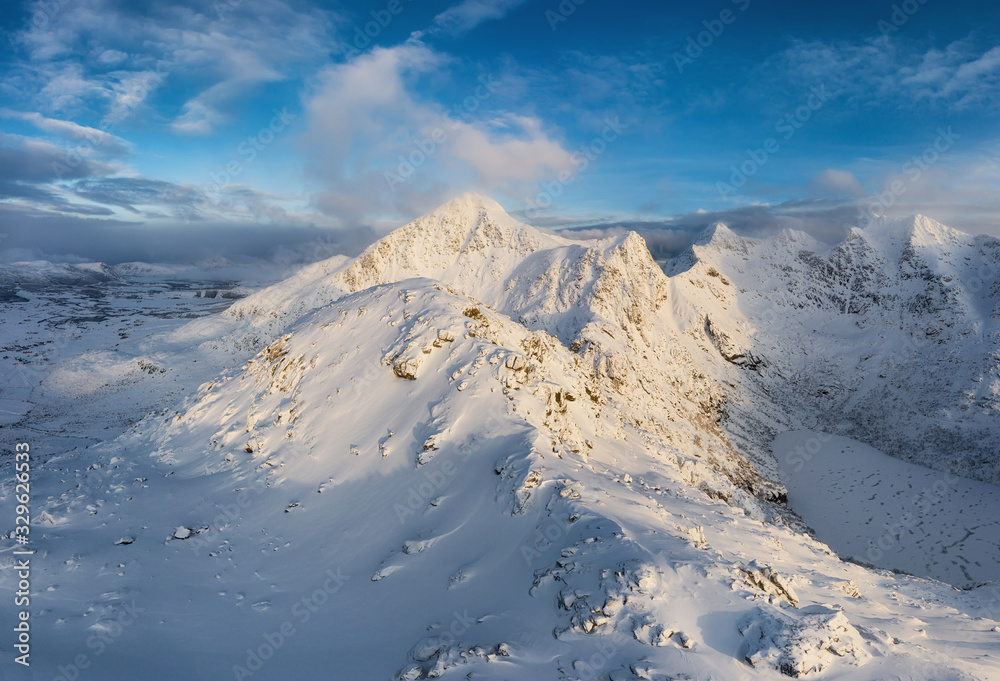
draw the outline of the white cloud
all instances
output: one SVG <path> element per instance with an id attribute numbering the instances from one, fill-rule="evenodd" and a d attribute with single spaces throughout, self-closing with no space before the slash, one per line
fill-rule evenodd
<path id="1" fill-rule="evenodd" d="M 183 113 L 171 123 L 171 129 L 176 133 L 184 135 L 208 135 L 213 132 L 220 123 L 224 121 L 224 117 L 214 109 L 195 99 L 187 102 L 183 107 Z"/>
<path id="2" fill-rule="evenodd" d="M 994 47 L 979 57 L 959 64 L 941 91 L 941 95 L 946 97 L 957 96 L 956 108 L 962 108 L 974 105 L 978 102 L 994 98 L 1000 85 L 1000 47 Z"/>
<path id="3" fill-rule="evenodd" d="M 942 50 L 936 49 L 921 52 L 902 42 L 874 40 L 862 43 L 842 42 L 831 43 L 819 41 L 798 42 L 767 61 L 759 70 L 760 76 L 806 82 L 822 82 L 836 95 L 845 95 L 855 99 L 884 101 L 888 97 L 898 98 L 910 105 L 923 101 L 936 102 L 955 110 L 979 106 L 1000 107 L 1000 47 L 976 48 L 970 39 L 955 41 Z"/>
<path id="4" fill-rule="evenodd" d="M 1000 190 L 1000 140 L 982 141 L 980 149 L 963 151 L 948 149 L 939 153 L 930 145 L 920 153 L 889 160 L 866 159 L 858 163 L 858 168 L 874 191 L 861 195 L 842 193 L 839 197 L 858 207 L 862 213 L 883 213 L 897 218 L 922 213 L 947 225 L 972 234 L 985 233 L 1000 237 Z M 838 172 L 836 182 L 849 188 L 853 186 L 852 175 Z M 833 192 L 826 192 L 825 197 L 838 196 Z"/>
<path id="5" fill-rule="evenodd" d="M 216 82 L 185 103 L 182 114 L 172 124 L 172 131 L 183 134 L 209 134 L 230 119 L 223 111 L 227 103 L 235 100 L 242 93 L 252 91 L 257 85 L 283 80 L 283 64 L 273 64 L 275 55 L 293 62 L 296 48 L 277 44 L 272 38 L 259 37 L 260 43 L 248 39 L 247 35 L 228 35 L 212 30 L 205 32 L 186 31 L 179 39 L 173 52 L 174 71 L 208 74 L 215 78 Z M 297 49 L 302 50 L 305 45 L 298 45 Z"/>
<path id="6" fill-rule="evenodd" d="M 527 0 L 464 0 L 434 17 L 434 23 L 436 27 L 455 34 L 465 33 L 486 21 L 503 18 L 511 10 L 523 4 Z"/>
<path id="7" fill-rule="evenodd" d="M 22 104 L 41 111 L 66 114 L 103 109 L 105 126 L 151 102 L 150 95 L 168 79 L 180 89 L 195 92 L 184 104 L 173 130 L 186 134 L 207 134 L 226 121 L 231 104 L 261 85 L 295 75 L 303 65 L 315 66 L 325 61 L 334 42 L 330 37 L 336 15 L 314 7 L 301 7 L 292 0 L 242 0 L 238 3 L 196 3 L 193 7 L 173 4 L 139 7 L 125 0 L 76 0 L 60 3 L 37 3 L 33 11 L 45 18 L 15 36 L 29 57 L 29 63 L 19 65 L 21 79 L 32 85 Z"/>
<path id="8" fill-rule="evenodd" d="M 810 186 L 814 193 L 826 197 L 849 197 L 853 198 L 865 196 L 867 192 L 852 172 L 830 168 L 825 170 Z"/>
<path id="9" fill-rule="evenodd" d="M 447 150 L 456 159 L 463 162 L 476 173 L 477 180 L 485 187 L 500 188 L 512 182 L 528 182 L 572 168 L 570 154 L 557 142 L 549 138 L 542 129 L 541 121 L 536 118 L 511 115 L 499 121 L 476 125 L 452 122 L 453 134 Z M 497 123 L 506 133 L 497 133 Z M 433 134 L 434 130 L 424 130 L 428 134 Z"/>
<path id="10" fill-rule="evenodd" d="M 108 84 L 106 91 L 110 101 L 106 115 L 102 121 L 104 125 L 111 125 L 119 122 L 142 106 L 154 91 L 162 84 L 165 77 L 164 73 L 153 71 L 115 73 L 111 76 L 115 79 Z"/>
<path id="11" fill-rule="evenodd" d="M 462 112 L 449 112 L 440 104 L 421 96 L 415 80 L 433 71 L 437 77 L 447 59 L 420 42 L 412 41 L 394 48 L 376 48 L 350 62 L 329 67 L 321 73 L 316 90 L 305 105 L 309 125 L 303 143 L 310 154 L 312 174 L 323 188 L 314 201 L 326 212 L 351 223 L 369 219 L 375 211 L 391 207 L 400 216 L 412 217 L 459 192 L 469 190 L 512 192 L 540 178 L 552 176 L 572 166 L 570 153 L 546 133 L 539 119 L 502 112 L 489 113 L 502 85 L 485 78 L 471 86 L 466 100 L 471 106 Z"/>
<path id="12" fill-rule="evenodd" d="M 123 155 L 130 151 L 131 145 L 119 137 L 91 127 L 83 126 L 73 122 L 45 117 L 36 112 L 19 112 L 8 109 L 0 109 L 0 116 L 7 118 L 14 118 L 26 121 L 43 131 L 73 141 L 86 143 L 99 150 L 114 156 Z"/>
<path id="13" fill-rule="evenodd" d="M 97 59 L 99 63 L 111 66 L 114 66 L 119 64 L 128 58 L 127 54 L 119 50 L 108 49 L 101 52 Z"/>
<path id="14" fill-rule="evenodd" d="M 99 84 L 85 77 L 81 64 L 59 64 L 49 67 L 44 67 L 37 70 L 44 84 L 35 98 L 39 108 L 52 112 L 63 111 L 72 111 L 84 108 L 85 101 L 99 95 L 102 88 Z"/>

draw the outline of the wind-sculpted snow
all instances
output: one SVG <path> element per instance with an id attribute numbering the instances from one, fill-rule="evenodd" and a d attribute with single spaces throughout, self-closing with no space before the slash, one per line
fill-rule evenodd
<path id="1" fill-rule="evenodd" d="M 153 414 L 118 439 L 80 453 L 55 458 L 43 512 L 52 529 L 39 546 L 48 556 L 35 577 L 45 615 L 37 620 L 38 639 L 71 652 L 82 646 L 95 623 L 108 628 L 119 603 L 133 598 L 153 624 L 124 631 L 100 678 L 132 678 L 141 659 L 144 678 L 283 679 L 772 679 L 786 675 L 857 681 L 897 677 L 931 681 L 995 678 L 1000 592 L 989 585 L 970 591 L 844 562 L 792 523 L 776 505 L 785 488 L 761 476 L 719 424 L 727 414 L 759 404 L 761 388 L 744 376 L 769 376 L 779 359 L 755 346 L 751 322 L 726 316 L 737 309 L 737 288 L 728 272 L 703 273 L 706 312 L 700 312 L 657 267 L 635 234 L 597 242 L 569 242 L 516 223 L 490 201 L 468 195 L 389 235 L 356 259 L 320 262 L 287 281 L 236 303 L 214 327 L 202 320 L 170 336 L 172 343 L 221 331 L 200 350 L 228 352 L 240 361 L 173 410 Z M 775 411 L 761 431 L 797 413 Z"/>

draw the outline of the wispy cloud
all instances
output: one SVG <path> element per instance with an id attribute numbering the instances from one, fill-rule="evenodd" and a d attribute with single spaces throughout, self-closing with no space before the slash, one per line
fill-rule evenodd
<path id="1" fill-rule="evenodd" d="M 817 13 L 804 5 L 793 13 L 760 7 L 724 33 L 694 72 L 679 74 L 668 54 L 711 14 L 669 3 L 581 11 L 559 32 L 549 30 L 544 6 L 530 7 L 525 0 L 449 0 L 430 10 L 410 0 L 386 24 L 384 2 L 343 14 L 316 0 L 165 1 L 103 0 L 14 0 L 27 10 L 0 69 L 1 124 L 16 135 L 0 135 L 0 203 L 5 215 L 78 224 L 84 233 L 98 216 L 148 226 L 221 225 L 394 227 L 465 190 L 482 190 L 516 207 L 548 185 L 559 195 L 543 218 L 553 224 L 594 214 L 644 218 L 634 224 L 667 251 L 714 217 L 762 231 L 767 223 L 833 234 L 843 217 L 903 176 L 908 191 L 896 198 L 892 211 L 923 212 L 959 227 L 982 232 L 999 214 L 996 135 L 989 122 L 1000 112 L 1000 58 L 994 9 L 962 1 L 953 7 L 928 6 L 906 27 L 880 40 L 870 10 L 852 4 L 820 32 L 802 20 Z M 753 174 L 730 204 L 719 200 L 716 185 L 775 132 L 775 122 L 803 105 L 803 92 L 821 83 L 837 103 L 826 107 Z M 905 162 L 926 147 L 939 125 L 954 125 L 962 140 L 916 182 L 905 176 Z M 579 174 L 571 156 L 601 134 L 609 119 L 620 120 L 630 131 Z M 274 110 L 287 107 L 296 122 L 268 147 L 257 137 Z M 662 229 L 644 219 L 669 213 L 684 216 L 665 219 Z M 776 48 L 754 39 L 761 35 L 782 36 Z M 215 191 L 197 185 L 213 179 Z M 568 166 L 570 182 L 557 179 Z"/>
<path id="2" fill-rule="evenodd" d="M 901 82 L 903 86 L 912 88 L 917 97 L 935 100 L 946 100 L 957 110 L 981 104 L 996 105 L 1000 103 L 1000 47 L 995 47 L 977 56 L 954 45 L 943 51 L 932 50 L 926 54 L 917 68 L 901 70 L 904 76 Z"/>
<path id="3" fill-rule="evenodd" d="M 27 121 L 40 130 L 67 140 L 86 143 L 101 151 L 113 156 L 120 156 L 130 153 L 131 145 L 123 139 L 107 132 L 90 127 L 80 125 L 74 122 L 46 117 L 37 112 L 20 112 L 7 109 L 0 109 L 0 117 L 17 119 Z"/>
<path id="4" fill-rule="evenodd" d="M 106 97 L 109 101 L 106 114 L 101 121 L 104 126 L 115 126 L 132 113 L 137 111 L 165 80 L 165 71 L 147 70 L 110 74 L 106 87 Z"/>
<path id="5" fill-rule="evenodd" d="M 176 184 L 160 180 L 124 177 L 106 177 L 79 181 L 73 184 L 72 191 L 78 196 L 86 200 L 104 205 L 120 207 L 134 214 L 141 214 L 140 206 L 152 207 L 156 209 L 169 208 L 174 215 L 191 221 L 200 219 L 199 209 L 207 203 L 207 199 L 201 191 L 193 186 Z"/>
<path id="6" fill-rule="evenodd" d="M 924 102 L 942 105 L 956 111 L 975 106 L 1000 107 L 1000 47 L 979 48 L 969 39 L 954 41 L 943 49 L 919 50 L 910 43 L 872 39 L 864 42 L 827 42 L 819 41 L 797 42 L 766 61 L 759 69 L 754 83 L 788 78 L 792 82 L 822 82 L 837 95 L 844 95 L 856 101 L 884 102 L 890 97 L 909 109 Z"/>
<path id="7" fill-rule="evenodd" d="M 513 9 L 525 3 L 527 0 L 465 0 L 438 14 L 434 19 L 435 28 L 454 34 L 459 35 L 467 32 L 484 22 L 503 18 Z"/>
<path id="8" fill-rule="evenodd" d="M 174 4 L 138 7 L 123 0 L 74 0 L 44 24 L 30 25 L 16 36 L 28 55 L 28 62 L 14 65 L 34 87 L 34 92 L 24 92 L 27 107 L 52 114 L 101 110 L 104 126 L 121 120 L 124 113 L 137 111 L 165 84 L 195 93 L 181 104 L 181 112 L 175 117 L 173 131 L 181 135 L 208 134 L 230 119 L 231 105 L 260 86 L 288 78 L 303 64 L 320 65 L 330 53 L 336 15 L 314 7 L 294 5 L 283 0 L 244 0 L 239 3 L 205 3 L 198 8 Z"/>

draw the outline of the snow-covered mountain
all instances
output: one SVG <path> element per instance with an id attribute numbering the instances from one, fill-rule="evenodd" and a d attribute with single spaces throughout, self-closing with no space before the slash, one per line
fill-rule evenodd
<path id="1" fill-rule="evenodd" d="M 742 395 L 732 402 L 731 433 L 744 430 L 768 404 L 825 432 L 845 434 L 901 459 L 998 484 L 1000 475 L 1000 240 L 987 236 L 972 237 L 920 216 L 903 220 L 876 218 L 851 231 L 845 241 L 833 247 L 821 245 L 806 235 L 790 231 L 768 240 L 741 238 L 720 224 L 667 268 L 676 291 L 689 303 L 688 328 L 706 331 L 720 352 L 745 368 Z"/>
<path id="2" fill-rule="evenodd" d="M 119 275 L 109 265 L 102 263 L 86 263 L 76 264 L 54 263 L 39 260 L 35 261 L 19 262 L 0 265 L 0 284 L 7 285 L 19 284 L 28 286 L 57 285 L 84 285 L 118 279 Z"/>
<path id="3" fill-rule="evenodd" d="M 663 273 L 636 234 L 589 242 L 568 241 L 515 221 L 488 199 L 469 194 L 386 236 L 357 258 L 324 261 L 232 305 L 221 319 L 199 320 L 168 337 L 172 344 L 199 342 L 198 356 L 237 359 L 177 409 L 151 415 L 115 441 L 49 460 L 48 499 L 37 509 L 45 536 L 36 540 L 37 644 L 73 654 L 109 632 L 102 678 L 216 679 L 773 679 L 778 678 L 967 680 L 1000 678 L 1000 589 L 990 584 L 960 592 L 948 584 L 843 562 L 782 505 L 785 491 L 769 446 L 774 434 L 798 428 L 836 428 L 861 440 L 876 437 L 871 425 L 851 426 L 850 397 L 881 394 L 853 377 L 852 352 L 902 319 L 898 337 L 916 336 L 920 281 L 943 338 L 966 338 L 954 366 L 968 367 L 973 341 L 959 333 L 973 312 L 953 309 L 922 273 L 945 276 L 930 247 L 912 257 L 892 224 L 869 226 L 832 251 L 791 232 L 772 242 L 746 241 L 721 226 Z M 974 407 L 960 427 L 988 428 Z M 944 387 L 926 403 L 948 404 Z M 896 356 L 884 351 L 876 360 L 883 368 Z M 136 625 L 120 625 L 128 607 Z M 51 652 L 53 674 L 63 657 Z M 985 296 L 976 311 L 985 321 Z"/>
<path id="4" fill-rule="evenodd" d="M 89 286 L 119 280 L 119 276 L 111 267 L 103 263 L 63 264 L 56 264 L 45 261 L 28 261 L 0 265 L 0 302 L 17 299 L 17 290 L 33 290 L 55 286 Z"/>

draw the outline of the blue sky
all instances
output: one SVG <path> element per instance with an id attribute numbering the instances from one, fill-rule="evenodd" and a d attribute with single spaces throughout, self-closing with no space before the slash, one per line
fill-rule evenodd
<path id="1" fill-rule="evenodd" d="M 814 4 L 758 0 L 720 0 L 704 3 L 614 3 L 603 0 L 501 0 L 308 2 L 297 0 L 233 0 L 174 2 L 99 0 L 12 2 L 1 22 L 0 59 L 0 258 L 191 260 L 217 254 L 308 259 L 339 250 L 354 252 L 372 239 L 466 190 L 492 195 L 514 215 L 540 227 L 580 229 L 594 235 L 635 227 L 659 253 L 681 249 L 696 232 L 718 219 L 749 235 L 795 227 L 831 241 L 866 213 L 923 213 L 966 231 L 1000 234 L 1000 6 L 993 2 L 922 0 Z"/>

